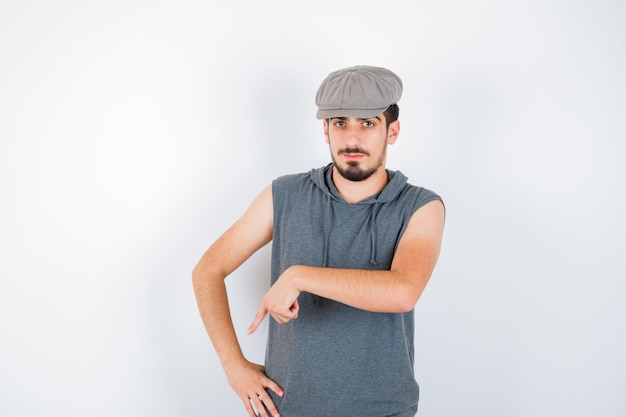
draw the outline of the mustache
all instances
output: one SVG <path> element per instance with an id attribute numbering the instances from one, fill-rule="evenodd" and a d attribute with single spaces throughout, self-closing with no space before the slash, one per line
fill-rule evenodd
<path id="1" fill-rule="evenodd" d="M 338 151 L 338 154 L 342 154 L 346 153 L 351 154 L 356 153 L 363 154 L 369 156 L 369 152 L 361 148 L 357 147 L 348 147 Z"/>

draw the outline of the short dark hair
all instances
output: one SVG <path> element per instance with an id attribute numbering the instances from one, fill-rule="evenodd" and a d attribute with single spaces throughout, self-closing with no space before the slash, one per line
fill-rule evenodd
<path id="1" fill-rule="evenodd" d="M 387 129 L 388 129 L 390 124 L 398 119 L 399 115 L 399 108 L 397 104 L 392 104 L 383 112 L 384 116 L 385 116 Z"/>

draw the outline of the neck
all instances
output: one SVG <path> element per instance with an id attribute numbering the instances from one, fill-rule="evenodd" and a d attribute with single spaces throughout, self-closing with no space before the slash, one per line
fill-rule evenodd
<path id="1" fill-rule="evenodd" d="M 345 178 L 337 171 L 336 167 L 333 166 L 332 178 L 335 186 L 340 195 L 350 204 L 356 203 L 374 195 L 379 193 L 388 183 L 388 176 L 386 170 L 381 166 L 376 172 L 366 179 L 362 181 L 352 181 Z"/>

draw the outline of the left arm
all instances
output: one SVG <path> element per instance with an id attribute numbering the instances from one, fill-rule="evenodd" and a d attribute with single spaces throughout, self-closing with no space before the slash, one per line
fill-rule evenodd
<path id="1" fill-rule="evenodd" d="M 285 270 L 263 298 L 262 305 L 247 333 L 252 333 L 269 312 L 280 324 L 289 321 L 287 313 L 296 301 L 300 292 L 307 292 L 342 303 L 356 308 L 373 312 L 397 313 L 413 310 L 435 267 L 440 251 L 445 218 L 444 208 L 441 201 L 437 200 L 424 205 L 413 214 L 396 250 L 390 270 L 371 270 L 330 268 L 294 265 Z"/>

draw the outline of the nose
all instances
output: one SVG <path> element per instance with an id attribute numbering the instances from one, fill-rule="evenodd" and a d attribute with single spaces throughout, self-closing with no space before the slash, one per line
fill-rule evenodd
<path id="1" fill-rule="evenodd" d="M 346 145 L 350 146 L 354 146 L 362 144 L 361 143 L 361 138 L 358 124 L 349 124 L 346 130 Z"/>

